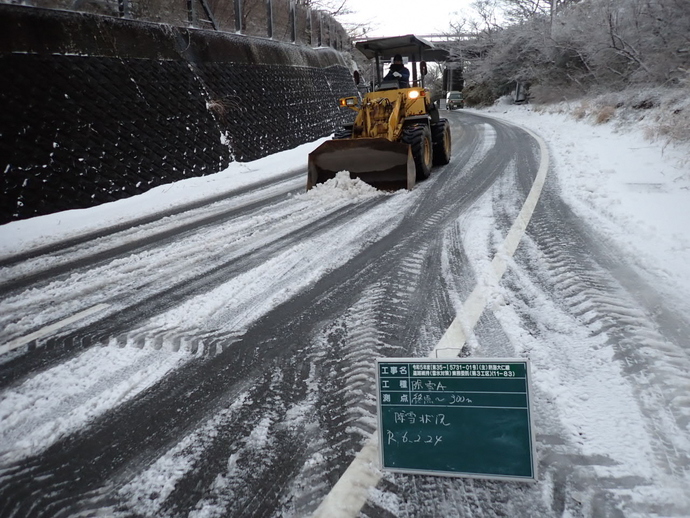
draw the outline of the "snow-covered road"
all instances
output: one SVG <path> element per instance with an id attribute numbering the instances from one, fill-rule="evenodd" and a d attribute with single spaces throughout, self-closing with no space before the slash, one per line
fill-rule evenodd
<path id="1" fill-rule="evenodd" d="M 453 161 L 411 192 L 381 193 L 346 178 L 303 194 L 305 156 L 317 143 L 249 164 L 233 164 L 229 171 L 164 187 L 138 197 L 95 208 L 1 226 L 0 299 L 1 344 L 103 303 L 108 306 L 39 340 L 0 356 L 0 516 L 54 516 L 57 512 L 133 516 L 305 516 L 314 511 L 375 427 L 374 357 L 427 355 L 475 286 L 487 282 L 483 274 L 528 194 L 538 161 L 538 147 L 527 134 L 513 126 L 465 112 L 449 113 L 454 135 Z M 674 271 L 671 265 L 645 270 L 643 257 L 630 257 L 636 239 L 615 231 L 617 222 L 566 190 L 574 180 L 564 177 L 562 139 L 546 135 L 557 160 L 525 236 L 500 285 L 487 285 L 491 300 L 462 353 L 482 357 L 529 357 L 533 362 L 540 481 L 532 485 L 385 474 L 361 511 L 365 516 L 626 515 L 687 516 L 690 460 L 690 356 L 686 341 L 690 328 L 684 316 L 683 297 L 670 282 L 655 282 L 657 272 Z M 532 114 L 514 114 L 532 128 Z"/>

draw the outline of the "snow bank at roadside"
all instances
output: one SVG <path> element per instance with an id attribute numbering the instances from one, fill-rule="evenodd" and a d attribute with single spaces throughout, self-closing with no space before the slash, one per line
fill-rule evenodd
<path id="1" fill-rule="evenodd" d="M 89 208 L 62 212 L 0 225 L 0 257 L 10 256 L 102 229 L 118 225 L 174 209 L 185 204 L 207 199 L 264 181 L 281 177 L 292 171 L 306 167 L 308 154 L 331 137 L 322 139 L 248 163 L 233 162 L 224 170 L 215 174 L 192 178 L 154 188 L 143 194 Z M 302 196 L 328 203 L 335 201 L 356 201 L 387 194 L 357 179 L 352 179 L 347 171 L 341 171 L 335 178 L 317 186 Z"/>
<path id="2" fill-rule="evenodd" d="M 556 175 L 563 197 L 576 213 L 624 250 L 640 270 L 647 272 L 670 293 L 690 293 L 690 234 L 687 225 L 690 220 L 690 145 L 649 139 L 650 133 L 643 124 L 636 125 L 614 115 L 604 122 L 597 123 L 596 113 L 582 118 L 573 103 L 563 103 L 546 108 L 527 105 L 521 106 L 499 103 L 493 107 L 479 112 L 527 127 L 540 134 L 548 143 L 552 157 L 552 174 Z"/>
<path id="3" fill-rule="evenodd" d="M 0 257 L 16 254 L 38 247 L 45 246 L 104 228 L 110 227 L 173 209 L 184 204 L 209 198 L 263 181 L 278 177 L 298 168 L 306 168 L 306 158 L 308 154 L 329 138 L 324 138 L 251 162 L 244 163 L 233 162 L 224 170 L 215 174 L 192 178 L 157 187 L 139 195 L 89 208 L 66 211 L 0 225 Z"/>
<path id="4" fill-rule="evenodd" d="M 646 139 L 665 143 L 681 143 L 690 144 L 690 88 L 642 87 L 638 88 L 602 94 L 594 97 L 547 105 L 537 106 L 535 110 L 547 113 L 569 113 L 574 119 L 599 124 L 606 123 L 623 132 L 633 129 L 642 132 Z"/>

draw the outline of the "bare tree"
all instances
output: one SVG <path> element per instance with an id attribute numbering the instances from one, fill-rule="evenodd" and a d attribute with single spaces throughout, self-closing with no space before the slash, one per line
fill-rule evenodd
<path id="1" fill-rule="evenodd" d="M 548 17 L 552 22 L 555 15 L 566 7 L 579 2 L 581 0 L 501 0 L 502 7 L 508 19 L 514 23 L 528 20 L 537 17 Z"/>
<path id="2" fill-rule="evenodd" d="M 471 31 L 483 35 L 485 40 L 493 42 L 495 34 L 503 28 L 498 21 L 500 9 L 499 0 L 474 0 L 472 6 L 478 18 L 469 19 L 469 23 Z"/>
<path id="3" fill-rule="evenodd" d="M 316 10 L 323 11 L 334 17 L 350 14 L 354 13 L 348 5 L 348 0 L 297 0 L 296 4 L 301 5 Z"/>

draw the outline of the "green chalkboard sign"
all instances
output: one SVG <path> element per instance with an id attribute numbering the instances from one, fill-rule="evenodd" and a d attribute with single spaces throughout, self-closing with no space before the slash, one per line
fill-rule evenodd
<path id="1" fill-rule="evenodd" d="M 377 359 L 379 434 L 382 467 L 387 470 L 408 473 L 466 477 L 532 481 L 536 480 L 534 437 L 530 407 L 530 371 L 528 359 L 395 359 Z"/>

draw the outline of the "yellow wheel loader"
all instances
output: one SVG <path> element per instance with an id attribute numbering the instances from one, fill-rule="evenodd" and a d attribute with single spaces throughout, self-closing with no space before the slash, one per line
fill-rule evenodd
<path id="1" fill-rule="evenodd" d="M 387 190 L 412 189 L 416 183 L 429 177 L 433 165 L 445 165 L 451 160 L 451 136 L 448 121 L 439 117 L 438 110 L 424 87 L 424 77 L 427 71 L 426 60 L 442 61 L 446 59 L 447 52 L 416 36 L 409 35 L 389 38 L 382 38 L 356 42 L 355 47 L 367 57 L 375 60 L 377 86 L 363 97 L 349 97 L 340 99 L 340 106 L 354 110 L 357 114 L 354 123 L 345 125 L 336 131 L 333 139 L 324 143 L 309 154 L 307 190 L 334 177 L 340 171 L 349 171 L 350 175 L 378 188 Z M 397 56 L 407 56 L 412 69 L 411 86 L 397 77 L 381 79 L 381 60 Z"/>

